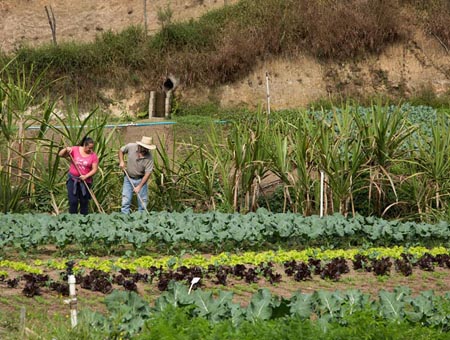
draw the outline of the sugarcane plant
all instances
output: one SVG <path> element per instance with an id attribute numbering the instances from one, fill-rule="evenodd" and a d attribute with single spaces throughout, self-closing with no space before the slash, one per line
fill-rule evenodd
<path id="1" fill-rule="evenodd" d="M 363 164 L 365 160 L 360 140 L 356 137 L 353 115 L 350 108 L 346 106 L 338 113 L 334 111 L 333 118 L 329 124 L 323 120 L 320 129 L 320 136 L 318 144 L 319 158 L 319 168 L 324 170 L 327 175 L 327 183 L 330 188 L 334 199 L 339 207 L 339 213 L 347 216 L 350 210 L 354 216 L 355 212 L 353 197 L 355 190 L 358 186 L 356 183 L 359 179 L 363 171 Z"/>
<path id="2" fill-rule="evenodd" d="M 407 141 L 413 134 L 417 130 L 418 126 L 409 122 L 408 117 L 408 112 L 400 110 L 400 107 L 391 107 L 379 103 L 376 105 L 372 105 L 366 114 L 357 113 L 353 115 L 357 127 L 358 137 L 361 142 L 361 148 L 365 155 L 364 165 L 365 163 L 369 174 L 367 186 L 368 186 L 368 203 L 370 207 L 373 203 L 373 211 L 379 216 L 383 215 L 385 209 L 391 206 L 386 200 L 388 190 L 391 190 L 394 195 L 396 203 L 398 201 L 396 173 L 393 170 L 395 165 L 401 165 L 406 161 L 410 145 Z"/>
<path id="3" fill-rule="evenodd" d="M 315 160 L 315 154 L 317 139 L 317 125 L 315 120 L 309 117 L 305 110 L 297 111 L 298 117 L 293 120 L 280 119 L 275 125 L 270 135 L 266 144 L 270 161 L 270 171 L 276 175 L 282 183 L 284 196 L 283 211 L 289 211 L 301 213 L 305 215 L 310 215 L 315 211 L 314 188 L 317 183 L 317 163 Z"/>
<path id="4" fill-rule="evenodd" d="M 424 191 L 423 206 L 420 213 L 430 214 L 433 210 L 440 211 L 444 211 L 448 209 L 448 198 L 450 194 L 450 135 L 448 132 L 450 121 L 448 114 L 444 114 L 437 117 L 437 121 L 431 128 L 431 136 L 421 132 L 418 142 L 417 163 L 419 172 L 421 175 L 422 180 L 420 184 Z"/>

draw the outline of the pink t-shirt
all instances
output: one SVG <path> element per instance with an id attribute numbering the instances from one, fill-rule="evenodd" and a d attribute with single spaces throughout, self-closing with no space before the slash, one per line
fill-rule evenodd
<path id="1" fill-rule="evenodd" d="M 98 164 L 98 159 L 97 154 L 93 152 L 86 157 L 83 157 L 80 153 L 80 145 L 72 147 L 71 155 L 73 159 L 81 173 L 81 175 L 85 175 L 91 171 L 93 164 Z M 80 174 L 72 161 L 68 172 L 74 176 L 79 177 Z M 91 177 L 86 180 L 89 183 L 93 181 Z"/>

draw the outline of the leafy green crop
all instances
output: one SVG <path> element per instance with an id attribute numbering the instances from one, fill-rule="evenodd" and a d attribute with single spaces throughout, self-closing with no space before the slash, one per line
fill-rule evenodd
<path id="1" fill-rule="evenodd" d="M 418 244 L 426 246 L 441 245 L 448 245 L 450 238 L 450 226 L 446 221 L 437 224 L 391 221 L 370 217 L 358 216 L 351 218 L 336 214 L 322 218 L 315 216 L 306 217 L 291 213 L 270 213 L 264 209 L 260 209 L 256 212 L 244 215 L 213 212 L 195 214 L 190 210 L 182 213 L 154 212 L 148 215 L 137 213 L 129 215 L 114 213 L 110 215 L 94 214 L 83 216 L 66 214 L 55 216 L 40 214 L 0 214 L 0 247 L 11 246 L 25 250 L 41 245 L 54 244 L 61 249 L 70 244 L 79 246 L 84 249 L 99 245 L 109 248 L 123 244 L 130 244 L 139 249 L 149 242 L 170 246 L 189 244 L 198 248 L 214 247 L 219 250 L 228 246 L 237 247 L 268 247 L 286 243 L 302 248 L 326 246 L 343 247 L 378 245 L 388 246 L 397 245 L 409 246 Z"/>
<path id="2" fill-rule="evenodd" d="M 394 322 L 398 325 L 407 321 L 412 328 L 416 325 L 431 327 L 444 333 L 450 331 L 450 295 L 436 296 L 430 291 L 422 292 L 418 297 L 413 297 L 408 287 L 396 287 L 393 292 L 380 291 L 378 300 L 372 300 L 369 294 L 365 294 L 357 290 L 338 291 L 332 292 L 320 291 L 310 294 L 295 293 L 289 300 L 273 296 L 267 289 L 261 289 L 251 297 L 250 303 L 246 306 L 242 306 L 232 301 L 233 296 L 231 292 L 220 292 L 216 295 L 206 291 L 196 290 L 190 294 L 184 284 L 172 282 L 167 292 L 160 296 L 152 307 L 136 294 L 115 291 L 104 300 L 110 314 L 106 317 L 85 310 L 80 328 L 88 326 L 108 330 L 111 336 L 127 336 L 136 335 L 145 328 L 147 323 L 163 315 L 165 319 L 172 315 L 178 315 L 178 310 L 182 309 L 187 317 L 193 322 L 198 319 L 208 320 L 212 324 L 219 325 L 229 321 L 235 331 L 248 327 L 249 323 L 262 326 L 261 322 L 280 319 L 284 323 L 288 323 L 292 320 L 300 320 L 304 323 L 313 320 L 324 329 L 331 329 L 335 323 L 348 326 L 356 318 L 363 320 L 362 317 L 370 315 L 371 323 L 389 323 Z M 179 327 L 175 323 L 172 327 Z M 352 327 L 357 327 L 353 322 Z"/>

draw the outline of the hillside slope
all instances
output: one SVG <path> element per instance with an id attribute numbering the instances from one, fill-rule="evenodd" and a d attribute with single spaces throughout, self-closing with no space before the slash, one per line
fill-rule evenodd
<path id="1" fill-rule="evenodd" d="M 58 42 L 67 41 L 79 41 L 86 42 L 94 40 L 98 33 L 109 30 L 117 32 L 131 25 L 144 25 L 144 0 L 54 0 L 50 1 L 42 0 L 0 0 L 0 49 L 5 52 L 11 52 L 22 44 L 33 46 L 52 42 L 52 36 L 50 27 L 44 6 L 52 7 L 56 22 L 56 36 Z M 156 31 L 161 27 L 158 21 L 158 11 L 167 9 L 169 7 L 173 14 L 173 21 L 186 20 L 192 18 L 196 18 L 208 11 L 222 6 L 226 3 L 231 4 L 238 0 L 147 0 L 147 22 L 149 34 Z"/>
<path id="2" fill-rule="evenodd" d="M 405 96 L 431 91 L 439 95 L 450 92 L 450 56 L 445 46 L 432 36 L 426 36 L 420 29 L 412 28 L 414 32 L 412 39 L 388 48 L 380 56 L 371 56 L 348 62 L 322 62 L 300 51 L 296 58 L 284 59 L 269 59 L 263 62 L 255 61 L 256 66 L 251 74 L 237 82 L 212 88 L 188 88 L 180 84 L 177 95 L 182 101 L 195 103 L 213 101 L 225 106 L 236 106 L 255 107 L 266 104 L 266 71 L 270 76 L 270 86 L 271 104 L 273 109 L 303 106 L 312 101 L 331 96 L 380 94 L 390 94 Z M 54 0 L 51 5 L 55 15 L 57 28 L 56 35 L 58 41 L 92 41 L 98 33 L 109 30 L 119 31 L 131 25 L 143 25 L 144 0 L 99 0 L 94 2 L 85 0 L 72 1 L 66 0 Z M 34 46 L 51 42 L 51 33 L 44 6 L 49 5 L 48 1 L 36 0 L 1 0 L 0 5 L 0 49 L 5 52 L 11 52 L 23 44 Z M 148 29 L 151 34 L 159 29 L 157 14 L 159 10 L 167 8 L 168 2 L 173 12 L 173 20 L 178 21 L 197 17 L 212 9 L 228 4 L 236 3 L 238 0 L 174 0 L 169 2 L 162 0 L 147 0 Z M 148 94 L 140 88 L 131 88 L 118 94 L 113 90 L 104 88 L 105 96 L 111 97 L 112 103 L 110 109 L 116 112 L 135 111 L 145 99 Z"/>
<path id="3" fill-rule="evenodd" d="M 218 90 L 202 92 L 207 96 L 216 95 L 222 105 L 228 106 L 243 105 L 255 106 L 266 103 L 266 84 L 265 73 L 269 71 L 270 79 L 270 100 L 273 108 L 292 108 L 306 105 L 312 101 L 330 97 L 361 96 L 392 95 L 400 97 L 406 97 L 431 93 L 438 96 L 450 93 L 450 56 L 443 46 L 436 40 L 424 36 L 422 32 L 416 31 L 414 39 L 388 48 L 385 52 L 378 56 L 372 56 L 349 62 L 320 62 L 309 56 L 301 55 L 293 60 L 278 59 L 259 64 L 255 71 L 248 77 L 242 81 L 222 87 Z M 191 94 L 198 100 L 198 95 Z M 202 93 L 196 91 L 192 93 Z"/>

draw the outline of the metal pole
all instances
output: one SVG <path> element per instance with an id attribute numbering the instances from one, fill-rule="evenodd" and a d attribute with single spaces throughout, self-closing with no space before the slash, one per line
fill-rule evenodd
<path id="1" fill-rule="evenodd" d="M 136 193 L 138 198 L 140 201 L 146 212 L 149 214 L 149 212 L 146 207 L 146 205 L 143 200 L 141 196 L 140 197 L 140 193 Z M 127 169 L 123 169 L 124 172 L 130 183 L 133 188 L 134 191 L 135 187 L 133 183 L 126 170 Z"/>

